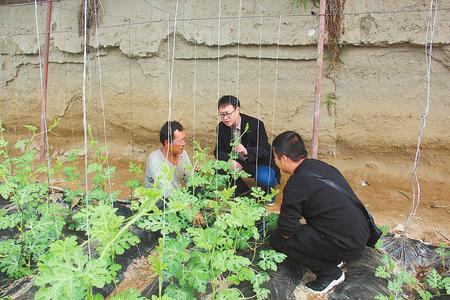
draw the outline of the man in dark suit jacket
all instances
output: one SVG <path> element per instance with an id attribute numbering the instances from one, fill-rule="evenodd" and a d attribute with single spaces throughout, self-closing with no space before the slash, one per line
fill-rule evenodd
<path id="1" fill-rule="evenodd" d="M 274 161 L 263 122 L 250 116 L 240 113 L 240 100 L 233 96 L 228 95 L 220 98 L 218 102 L 218 115 L 221 121 L 217 127 L 217 140 L 215 152 L 216 159 L 228 161 L 232 150 L 231 143 L 233 141 L 240 140 L 235 149 L 238 155 L 238 159 L 231 161 L 233 168 L 238 168 L 243 170 L 252 175 L 257 181 L 257 185 L 268 192 L 279 183 L 280 177 L 280 172 Z M 236 194 L 240 195 L 249 191 L 249 188 L 241 178 L 236 181 Z M 269 205 L 275 203 L 272 201 Z"/>

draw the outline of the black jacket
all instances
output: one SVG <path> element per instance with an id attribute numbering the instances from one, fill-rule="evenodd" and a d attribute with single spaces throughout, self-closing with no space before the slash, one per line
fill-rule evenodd
<path id="1" fill-rule="evenodd" d="M 259 165 L 270 165 L 275 171 L 278 183 L 280 176 L 280 172 L 274 161 L 273 155 L 271 151 L 271 147 L 268 141 L 266 130 L 263 122 L 250 116 L 241 113 L 241 134 L 243 133 L 248 123 L 249 130 L 241 137 L 241 143 L 247 150 L 248 154 L 246 160 L 237 160 L 242 165 L 244 170 L 254 176 L 256 173 L 256 162 Z M 220 160 L 228 160 L 232 149 L 231 148 L 230 144 L 232 137 L 232 129 L 221 122 L 217 127 L 217 141 L 214 153 L 216 158 Z"/>
<path id="2" fill-rule="evenodd" d="M 305 174 L 305 171 L 314 173 L 324 177 L 332 181 L 351 194 L 355 194 L 345 179 L 337 169 L 321 161 L 314 159 L 306 159 L 295 171 L 293 175 L 289 178 L 283 191 L 283 202 L 281 206 L 278 226 L 281 234 L 289 237 L 294 236 L 301 226 L 300 219 L 305 218 L 306 222 L 318 231 L 333 244 L 343 249 L 359 249 L 365 246 L 369 236 L 369 230 L 367 218 L 363 212 L 357 207 L 352 202 L 346 195 L 315 177 L 310 176 Z"/>

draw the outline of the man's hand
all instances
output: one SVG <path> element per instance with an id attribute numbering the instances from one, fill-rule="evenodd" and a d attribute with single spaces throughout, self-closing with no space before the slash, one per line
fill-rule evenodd
<path id="1" fill-rule="evenodd" d="M 197 213 L 195 217 L 194 216 L 193 225 L 203 225 L 205 223 L 202 215 L 200 214 L 202 213 Z"/>
<path id="2" fill-rule="evenodd" d="M 235 170 L 239 169 L 241 170 L 243 169 L 242 165 L 238 162 L 234 160 L 231 161 L 232 167 L 232 169 Z"/>
<path id="3" fill-rule="evenodd" d="M 242 144 L 238 144 L 240 145 L 236 146 L 235 151 L 238 153 L 244 155 L 242 156 L 247 156 L 248 154 L 247 150 Z"/>

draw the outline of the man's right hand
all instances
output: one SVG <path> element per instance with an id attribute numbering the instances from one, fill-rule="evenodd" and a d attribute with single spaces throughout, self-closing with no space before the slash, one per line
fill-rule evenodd
<path id="1" fill-rule="evenodd" d="M 239 169 L 241 170 L 243 169 L 242 165 L 238 162 L 234 160 L 231 161 L 232 167 L 232 169 L 235 170 Z"/>
<path id="2" fill-rule="evenodd" d="M 204 223 L 205 223 L 202 215 L 200 214 L 202 213 L 197 213 L 195 217 L 194 216 L 193 224 L 196 225 L 204 225 Z"/>

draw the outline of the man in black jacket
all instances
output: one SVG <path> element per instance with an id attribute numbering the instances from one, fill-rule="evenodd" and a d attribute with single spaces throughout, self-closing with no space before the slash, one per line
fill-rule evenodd
<path id="1" fill-rule="evenodd" d="M 243 170 L 252 175 L 256 180 L 256 184 L 268 192 L 279 183 L 280 173 L 274 162 L 264 125 L 262 121 L 247 115 L 240 113 L 240 100 L 233 96 L 228 95 L 220 98 L 218 102 L 218 115 L 221 121 L 217 127 L 217 140 L 215 152 L 215 157 L 220 160 L 228 161 L 232 150 L 236 151 L 238 155 L 238 159 L 231 161 L 233 168 L 238 168 Z M 244 194 L 249 191 L 248 185 L 241 179 L 236 180 L 236 195 Z M 235 150 L 229 145 L 233 141 L 238 141 Z M 275 203 L 272 201 L 269 205 Z"/>
<path id="2" fill-rule="evenodd" d="M 304 265 L 317 275 L 315 280 L 306 284 L 314 293 L 325 293 L 344 281 L 345 276 L 339 266 L 340 262 L 358 257 L 365 248 L 369 235 L 369 227 L 367 218 L 360 208 L 354 205 L 349 196 L 356 197 L 350 186 L 338 170 L 324 162 L 314 159 L 308 159 L 304 143 L 300 135 L 292 131 L 287 131 L 276 137 L 273 142 L 273 148 L 276 165 L 284 172 L 291 175 L 283 191 L 283 200 L 280 211 L 277 231 L 272 233 L 271 241 L 273 248 L 286 254 L 288 258 L 299 264 Z M 299 223 L 301 218 L 306 219 L 306 224 Z"/>

